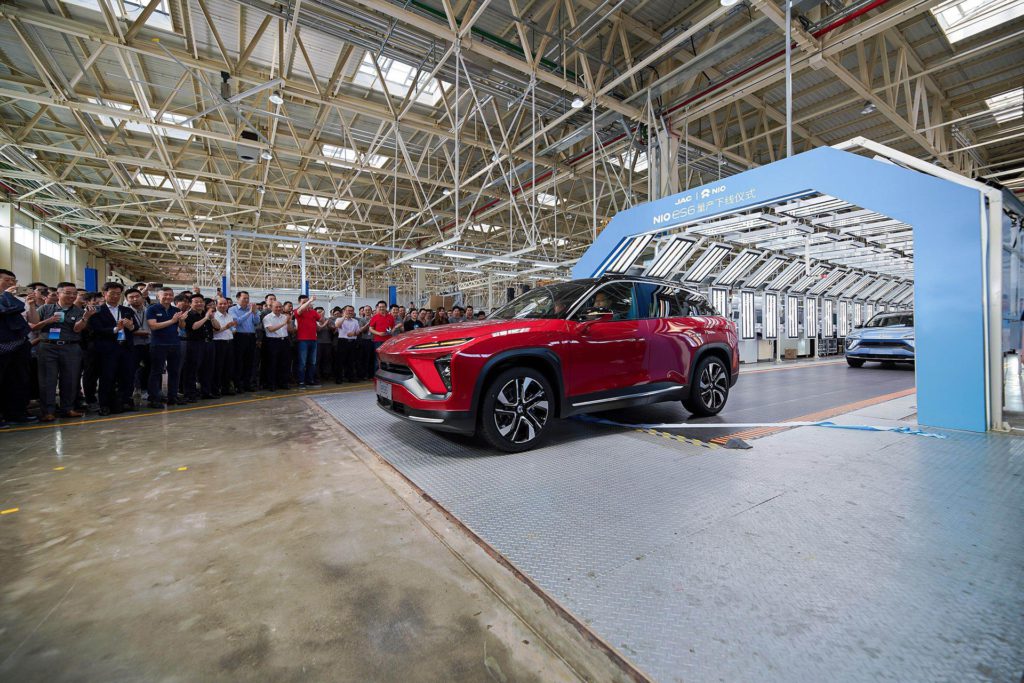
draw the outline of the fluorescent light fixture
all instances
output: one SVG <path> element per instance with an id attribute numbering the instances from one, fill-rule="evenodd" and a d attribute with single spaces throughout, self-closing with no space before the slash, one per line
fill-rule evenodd
<path id="1" fill-rule="evenodd" d="M 766 286 L 766 290 L 781 291 L 794 282 L 804 272 L 805 266 L 803 262 L 799 261 L 793 261 Z"/>
<path id="2" fill-rule="evenodd" d="M 627 271 L 640 256 L 653 239 L 653 234 L 650 233 L 634 237 L 628 240 L 618 253 L 614 261 L 606 268 L 605 272 L 616 273 L 623 273 Z"/>
<path id="3" fill-rule="evenodd" d="M 26 156 L 31 159 L 37 159 L 38 157 L 37 153 L 34 150 L 28 149 L 25 152 Z"/>
<path id="4" fill-rule="evenodd" d="M 826 292 L 826 296 L 838 296 L 849 297 L 848 290 L 855 282 L 861 278 L 861 274 L 855 272 L 853 273 L 849 273 L 836 284 Z"/>
<path id="5" fill-rule="evenodd" d="M 762 328 L 764 339 L 776 339 L 778 336 L 778 324 L 779 320 L 778 311 L 778 295 L 774 293 L 765 292 L 763 300 L 763 323 Z"/>
<path id="6" fill-rule="evenodd" d="M 754 298 L 754 291 L 742 291 L 740 295 L 740 335 L 742 339 L 755 339 L 756 321 Z"/>
<path id="7" fill-rule="evenodd" d="M 647 269 L 644 275 L 655 278 L 664 278 L 673 275 L 690 255 L 697 240 L 688 237 L 677 236 L 656 256 L 654 261 Z"/>
<path id="8" fill-rule="evenodd" d="M 342 199 L 334 199 L 315 195 L 299 194 L 298 203 L 304 206 L 309 206 L 334 210 L 343 210 L 347 208 L 351 205 L 350 201 Z"/>
<path id="9" fill-rule="evenodd" d="M 804 313 L 805 323 L 804 336 L 810 339 L 816 339 L 818 336 L 818 299 L 813 297 L 806 297 L 804 303 Z"/>
<path id="10" fill-rule="evenodd" d="M 823 316 L 822 333 L 823 338 L 834 338 L 836 333 L 834 316 L 835 308 L 835 302 L 830 299 L 822 299 L 822 312 Z"/>
<path id="11" fill-rule="evenodd" d="M 685 281 L 699 283 L 704 281 L 714 270 L 730 251 L 730 247 L 720 244 L 714 244 L 707 247 L 704 251 L 691 266 L 683 279 Z"/>
<path id="12" fill-rule="evenodd" d="M 810 273 L 805 275 L 793 285 L 789 289 L 794 292 L 804 292 L 809 287 L 814 284 L 827 269 L 824 265 L 818 265 L 811 269 Z"/>
<path id="13" fill-rule="evenodd" d="M 730 7 L 735 5 L 740 1 L 738 0 L 720 0 L 720 2 L 721 6 L 726 7 Z"/>
<path id="14" fill-rule="evenodd" d="M 409 266 L 415 269 L 436 271 L 441 270 L 441 267 L 437 265 L 420 263 L 413 263 Z"/>
<path id="15" fill-rule="evenodd" d="M 472 268 L 456 268 L 453 270 L 457 273 L 474 274 L 479 275 L 483 274 L 484 271 Z"/>
<path id="16" fill-rule="evenodd" d="M 799 338 L 799 327 L 798 312 L 799 300 L 797 296 L 786 296 L 785 314 L 787 337 L 791 339 Z"/>
<path id="17" fill-rule="evenodd" d="M 951 44 L 956 43 L 1024 15 L 1024 3 L 1019 0 L 952 0 L 933 7 L 931 11 L 940 27 Z"/>
<path id="18" fill-rule="evenodd" d="M 579 109 L 583 108 L 585 104 L 584 100 L 580 96 L 576 96 L 572 101 L 570 106 L 574 109 Z"/>
<path id="19" fill-rule="evenodd" d="M 815 296 L 821 295 L 847 272 L 840 269 L 835 269 L 827 275 L 819 279 L 817 283 L 809 289 L 808 294 Z"/>
<path id="20" fill-rule="evenodd" d="M 283 104 L 284 100 L 282 95 L 281 95 L 280 91 L 275 90 L 269 97 L 269 100 L 272 104 L 279 105 Z"/>
<path id="21" fill-rule="evenodd" d="M 729 286 L 733 284 L 747 273 L 749 269 L 753 267 L 756 262 L 760 257 L 760 253 L 752 250 L 744 250 L 731 261 L 715 280 L 713 284 Z"/>
<path id="22" fill-rule="evenodd" d="M 393 266 L 398 265 L 404 262 L 412 260 L 424 255 L 451 245 L 459 241 L 459 237 L 452 237 L 418 250 L 412 251 L 392 260 L 389 265 Z"/>
<path id="23" fill-rule="evenodd" d="M 761 267 L 755 272 L 751 278 L 745 281 L 743 286 L 746 288 L 757 289 L 764 285 L 787 261 L 784 257 L 778 256 L 774 256 L 760 266 Z"/>
<path id="24" fill-rule="evenodd" d="M 494 257 L 484 261 L 483 263 L 497 263 L 509 265 L 515 265 L 519 263 L 519 259 L 504 257 Z"/>
<path id="25" fill-rule="evenodd" d="M 211 216 L 207 214 L 205 215 L 195 214 L 197 215 L 193 215 L 193 220 L 200 221 L 204 221 L 211 220 Z"/>
<path id="26" fill-rule="evenodd" d="M 1019 118 L 1024 117 L 1024 86 L 986 99 L 985 101 L 989 109 L 993 112 L 993 116 L 997 123 L 1003 123 L 1007 121 Z M 1024 2 L 1019 3 L 1024 7 Z"/>
<path id="27" fill-rule="evenodd" d="M 728 312 L 727 308 L 728 300 L 728 290 L 724 288 L 712 288 L 710 292 L 711 305 L 719 315 L 728 317 Z"/>
<path id="28" fill-rule="evenodd" d="M 443 255 L 450 258 L 459 259 L 470 260 L 474 260 L 479 259 L 480 255 L 463 252 L 446 250 L 442 252 Z"/>
<path id="29" fill-rule="evenodd" d="M 546 262 L 533 262 L 534 268 L 546 270 L 555 269 L 559 268 L 559 264 Z"/>
<path id="30" fill-rule="evenodd" d="M 695 233 L 706 236 L 717 236 L 769 225 L 769 221 L 764 218 L 765 214 L 755 213 L 748 215 L 737 215 L 721 220 L 696 225 L 687 229 L 687 233 Z"/>

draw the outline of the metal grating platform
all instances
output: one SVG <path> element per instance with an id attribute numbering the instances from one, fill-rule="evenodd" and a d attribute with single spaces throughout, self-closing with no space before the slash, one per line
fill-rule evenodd
<path id="1" fill-rule="evenodd" d="M 1024 440 L 995 436 L 955 434 L 943 441 L 902 435 L 801 429 L 762 439 L 752 451 L 712 449 L 572 421 L 559 423 L 547 448 L 518 455 L 498 455 L 469 438 L 438 434 L 395 418 L 376 407 L 372 392 L 317 396 L 319 404 L 656 680 L 1020 680 L 1024 657 Z"/>

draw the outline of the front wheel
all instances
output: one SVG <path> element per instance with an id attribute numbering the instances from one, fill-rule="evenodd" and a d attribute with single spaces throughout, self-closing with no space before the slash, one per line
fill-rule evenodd
<path id="1" fill-rule="evenodd" d="M 490 445 L 505 452 L 521 452 L 534 448 L 542 441 L 549 423 L 553 416 L 554 397 L 549 383 L 541 373 L 530 368 L 511 368 L 501 373 L 490 382 L 485 389 L 480 418 L 481 434 Z"/>
<path id="2" fill-rule="evenodd" d="M 704 417 L 716 415 L 724 408 L 729 394 L 729 373 L 723 361 L 716 356 L 708 356 L 700 361 L 694 373 L 689 397 L 683 400 L 684 407 L 695 416 Z"/>
<path id="3" fill-rule="evenodd" d="M 861 359 L 848 358 L 846 359 L 849 366 L 855 368 L 859 368 L 863 366 L 865 361 Z"/>

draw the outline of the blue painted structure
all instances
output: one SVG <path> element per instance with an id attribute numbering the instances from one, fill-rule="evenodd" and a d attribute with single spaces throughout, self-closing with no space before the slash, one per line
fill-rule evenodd
<path id="1" fill-rule="evenodd" d="M 94 268 L 86 267 L 84 270 L 84 286 L 86 290 L 91 292 L 98 291 L 99 286 L 98 283 L 98 271 Z"/>
<path id="2" fill-rule="evenodd" d="M 388 286 L 388 305 L 392 306 L 397 304 L 397 286 Z"/>
<path id="3" fill-rule="evenodd" d="M 667 231 L 687 223 L 820 192 L 907 223 L 914 228 L 915 293 L 914 298 L 917 351 L 916 366 L 918 421 L 926 425 L 985 432 L 988 426 L 985 375 L 988 352 L 984 321 L 985 282 L 981 219 L 985 199 L 980 191 L 926 174 L 828 147 L 822 147 L 630 209 L 616 214 L 573 269 L 574 278 L 590 277 L 601 273 L 634 235 Z"/>

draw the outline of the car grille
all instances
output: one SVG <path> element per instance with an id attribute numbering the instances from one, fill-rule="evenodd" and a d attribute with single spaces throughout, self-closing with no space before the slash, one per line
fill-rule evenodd
<path id="1" fill-rule="evenodd" d="M 396 374 L 411 377 L 414 373 L 406 366 L 392 363 L 380 362 L 379 366 L 382 370 Z"/>
<path id="2" fill-rule="evenodd" d="M 910 350 L 914 348 L 905 340 L 870 339 L 869 339 L 863 339 L 859 341 L 859 347 L 888 348 L 904 348 Z"/>

